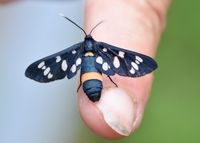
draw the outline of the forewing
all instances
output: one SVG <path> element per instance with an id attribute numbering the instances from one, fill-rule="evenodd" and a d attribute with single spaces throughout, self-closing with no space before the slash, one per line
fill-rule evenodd
<path id="1" fill-rule="evenodd" d="M 103 73 L 107 75 L 114 75 L 115 73 L 113 69 L 113 66 L 110 55 L 103 53 L 103 52 L 102 50 L 97 48 L 96 50 L 98 50 L 96 56 L 96 65 L 95 65 L 97 69 L 101 71 Z"/>
<path id="2" fill-rule="evenodd" d="M 32 64 L 26 69 L 25 74 L 28 78 L 32 79 L 39 82 L 48 82 L 64 78 L 66 75 L 68 79 L 72 78 L 75 75 L 80 68 L 81 64 L 81 60 L 83 53 L 83 48 L 81 48 L 82 43 L 78 43 L 78 44 L 71 46 L 71 47 L 59 52 L 44 58 L 37 61 Z"/>
<path id="3" fill-rule="evenodd" d="M 135 77 L 139 77 L 147 74 L 151 72 L 157 68 L 157 64 L 151 57 L 135 52 L 127 50 L 110 45 L 106 43 L 100 42 L 96 42 L 95 46 L 96 46 L 97 53 L 98 53 L 100 57 L 108 63 L 111 68 L 112 72 L 113 71 L 112 75 L 116 73 L 122 76 Z M 107 74 L 106 71 L 101 67 L 103 67 L 102 64 L 101 64 L 97 62 L 97 67 L 102 73 Z"/>

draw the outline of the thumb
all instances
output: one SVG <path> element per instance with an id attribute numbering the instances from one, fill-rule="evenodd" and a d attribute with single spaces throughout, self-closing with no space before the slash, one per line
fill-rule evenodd
<path id="1" fill-rule="evenodd" d="M 108 1 L 104 0 L 99 0 L 95 1 L 91 0 L 87 0 L 85 12 L 86 24 L 85 22 L 86 31 L 90 31 L 94 25 L 100 21 L 107 20 L 93 32 L 93 38 L 96 40 L 108 43 L 123 48 L 141 53 L 153 57 L 155 53 L 157 44 L 164 24 L 164 16 L 168 5 L 167 0 L 163 0 L 163 3 L 159 1 L 156 5 L 154 1 L 151 6 L 150 0 L 138 1 L 118 1 L 112 0 Z M 152 81 L 152 73 L 139 78 L 132 78 L 117 76 L 118 75 L 111 77 L 117 84 L 119 88 L 116 88 L 110 80 L 105 76 L 103 79 L 103 88 L 101 97 L 99 102 L 92 103 L 81 89 L 78 95 L 78 103 L 81 116 L 88 127 L 96 134 L 109 139 L 113 139 L 122 138 L 123 136 L 127 136 L 137 128 L 141 122 L 145 106 L 151 89 Z M 154 10 L 155 7 L 158 10 Z"/>
<path id="2" fill-rule="evenodd" d="M 140 78 L 136 79 L 125 78 L 116 76 L 112 79 L 117 82 L 119 88 L 117 88 L 106 78 L 104 78 L 104 89 L 103 89 L 100 101 L 95 103 L 91 102 L 81 89 L 78 98 L 79 108 L 81 116 L 88 127 L 92 129 L 93 132 L 106 138 L 111 139 L 115 139 L 120 138 L 123 136 L 127 136 L 136 129 L 139 125 L 141 121 L 146 101 L 149 94 L 150 89 L 151 85 L 152 77 L 153 76 L 150 75 Z"/>

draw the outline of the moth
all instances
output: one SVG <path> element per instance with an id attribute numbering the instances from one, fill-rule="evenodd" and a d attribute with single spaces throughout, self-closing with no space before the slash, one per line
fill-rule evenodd
<path id="1" fill-rule="evenodd" d="M 103 22 L 98 23 L 91 31 L 88 35 L 78 24 L 73 21 L 62 14 L 60 15 L 65 18 L 83 31 L 85 35 L 84 41 L 76 44 L 64 50 L 49 56 L 41 59 L 37 61 L 32 64 L 26 69 L 25 74 L 28 78 L 32 79 L 38 82 L 45 83 L 57 80 L 62 79 L 66 76 L 69 80 L 76 75 L 80 69 L 80 84 L 77 90 L 77 92 L 82 85 L 84 91 L 88 97 L 93 103 L 100 100 L 102 88 L 103 88 L 102 81 L 103 80 L 102 75 L 103 74 L 107 75 L 111 82 L 117 87 L 117 85 L 110 76 L 117 74 L 121 76 L 130 77 L 140 77 L 150 73 L 157 68 L 157 63 L 150 57 L 143 54 L 128 50 L 117 47 L 103 42 L 99 42 L 93 39 L 91 35 L 93 31 L 96 27 Z"/>

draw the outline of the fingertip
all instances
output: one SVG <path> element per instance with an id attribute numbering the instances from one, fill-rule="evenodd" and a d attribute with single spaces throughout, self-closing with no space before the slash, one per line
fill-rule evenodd
<path id="1" fill-rule="evenodd" d="M 88 98 L 83 92 L 84 91 L 80 91 L 78 94 L 78 104 L 79 110 L 81 117 L 86 125 L 86 126 L 92 130 L 92 132 L 99 136 L 103 137 L 107 139 L 118 139 L 123 137 L 111 128 L 109 126 L 105 121 L 102 114 L 98 108 L 97 109 L 96 103 L 91 102 Z"/>
<path id="2" fill-rule="evenodd" d="M 91 102 L 83 92 L 80 92 L 78 97 L 78 101 L 80 113 L 83 120 L 86 124 L 92 131 L 98 135 L 108 139 L 117 139 L 122 138 L 131 134 L 131 133 L 134 128 L 135 112 L 136 114 L 134 101 L 132 99 L 125 91 L 119 88 L 107 88 L 102 91 L 102 95 L 100 101 L 95 103 Z"/>
<path id="3" fill-rule="evenodd" d="M 135 104 L 132 98 L 128 94 L 128 93 L 123 90 L 124 89 L 114 87 L 116 88 L 109 88 L 103 91 L 103 93 L 100 102 L 99 102 L 96 104 L 98 108 L 101 112 L 103 116 L 106 123 L 115 131 L 121 135 L 125 136 L 129 136 L 134 128 L 133 125 L 135 117 Z"/>

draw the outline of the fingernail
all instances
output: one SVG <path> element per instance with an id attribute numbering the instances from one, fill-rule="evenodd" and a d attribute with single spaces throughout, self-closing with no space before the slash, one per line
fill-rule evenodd
<path id="1" fill-rule="evenodd" d="M 133 125 L 135 118 L 136 108 L 135 104 L 133 100 L 123 89 L 117 88 L 110 88 L 103 91 L 102 96 L 100 101 L 96 103 L 97 108 L 101 111 L 104 119 L 107 124 L 115 131 L 121 135 L 126 136 L 130 135 L 133 129 Z"/>

